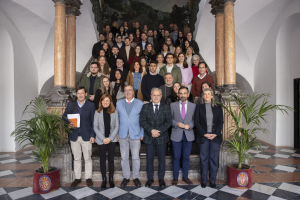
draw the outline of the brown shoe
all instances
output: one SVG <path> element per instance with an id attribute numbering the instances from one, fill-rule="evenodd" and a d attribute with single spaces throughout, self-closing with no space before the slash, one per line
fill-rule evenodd
<path id="1" fill-rule="evenodd" d="M 173 179 L 172 184 L 172 185 L 176 186 L 178 183 L 178 179 Z"/>
<path id="2" fill-rule="evenodd" d="M 86 179 L 86 183 L 88 187 L 92 187 L 93 185 L 93 183 L 91 179 Z"/>
<path id="3" fill-rule="evenodd" d="M 81 184 L 81 179 L 75 179 L 71 185 L 71 187 L 76 187 L 80 182 Z"/>
<path id="4" fill-rule="evenodd" d="M 191 180 L 189 178 L 183 179 L 185 178 L 181 179 L 189 185 L 192 185 L 193 184 Z"/>

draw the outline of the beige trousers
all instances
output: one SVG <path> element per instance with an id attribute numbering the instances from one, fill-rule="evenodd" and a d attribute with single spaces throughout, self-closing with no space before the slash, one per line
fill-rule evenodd
<path id="1" fill-rule="evenodd" d="M 71 146 L 72 152 L 74 156 L 74 167 L 75 179 L 81 179 L 82 166 L 81 162 L 82 154 L 82 152 L 84 157 L 85 163 L 85 178 L 87 179 L 91 179 L 92 175 L 92 161 L 91 157 L 92 153 L 92 143 L 91 145 L 90 141 L 84 141 L 81 136 L 78 136 L 77 141 L 73 142 L 74 141 L 69 141 L 71 142 Z"/>

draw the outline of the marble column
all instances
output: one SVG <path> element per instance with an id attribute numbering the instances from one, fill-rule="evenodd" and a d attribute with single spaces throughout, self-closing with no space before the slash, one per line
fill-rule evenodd
<path id="1" fill-rule="evenodd" d="M 224 24 L 224 7 L 222 6 L 218 6 L 214 8 L 212 12 L 215 16 L 215 57 L 216 77 L 216 87 L 220 87 L 224 86 L 225 76 L 224 72 L 225 66 L 225 59 L 224 61 L 225 54 L 225 50 L 224 45 L 225 41 Z"/>
<path id="2" fill-rule="evenodd" d="M 231 88 L 236 86 L 236 60 L 235 39 L 235 31 L 234 10 L 234 4 L 235 0 L 224 0 L 224 7 L 225 37 L 225 87 L 230 88 Z"/>
<path id="3" fill-rule="evenodd" d="M 54 87 L 62 87 L 66 86 L 66 77 L 65 72 L 66 72 L 65 68 L 66 60 L 66 1 L 64 0 L 53 0 L 55 3 L 55 22 L 54 43 Z"/>
<path id="4" fill-rule="evenodd" d="M 77 7 L 67 7 L 66 11 L 67 17 L 66 46 L 66 84 L 67 88 L 71 91 L 75 89 L 76 69 L 76 18 L 80 13 Z"/>

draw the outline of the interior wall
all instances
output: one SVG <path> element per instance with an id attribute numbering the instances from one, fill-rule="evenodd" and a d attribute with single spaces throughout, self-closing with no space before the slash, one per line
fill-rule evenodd
<path id="1" fill-rule="evenodd" d="M 2 94 L 4 94 L 0 100 L 0 104 L 2 107 L 0 114 L 0 131 L 1 135 L 0 146 L 0 152 L 15 152 L 15 145 L 14 138 L 10 137 L 10 133 L 16 128 L 14 123 L 15 119 L 14 113 L 15 109 L 13 98 L 14 100 L 14 82 L 11 80 L 14 80 L 14 64 L 13 47 L 11 39 L 6 29 L 0 23 L 0 72 L 3 76 L 0 79 L 0 85 L 5 86 L 2 89 Z"/>

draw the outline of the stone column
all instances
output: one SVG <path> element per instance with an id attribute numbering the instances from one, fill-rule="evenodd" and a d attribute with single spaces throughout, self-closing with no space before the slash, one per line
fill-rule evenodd
<path id="1" fill-rule="evenodd" d="M 212 12 L 215 16 L 215 56 L 216 76 L 216 87 L 220 87 L 224 86 L 224 82 L 225 76 L 224 72 L 225 66 L 225 62 L 224 58 L 225 54 L 225 50 L 224 45 L 225 41 L 224 22 L 224 7 L 222 6 L 216 6 L 212 11 Z"/>
<path id="2" fill-rule="evenodd" d="M 71 91 L 75 89 L 76 69 L 76 18 L 80 13 L 77 7 L 67 7 L 66 11 L 67 17 L 66 46 L 66 85 L 69 91 Z"/>
<path id="3" fill-rule="evenodd" d="M 224 0 L 224 12 L 225 32 L 225 87 L 231 89 L 235 87 L 236 87 L 236 60 L 235 39 L 235 32 L 234 11 L 234 4 L 235 0 Z"/>

